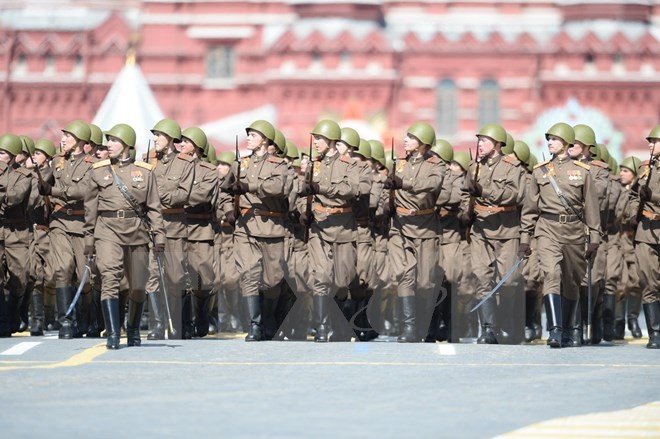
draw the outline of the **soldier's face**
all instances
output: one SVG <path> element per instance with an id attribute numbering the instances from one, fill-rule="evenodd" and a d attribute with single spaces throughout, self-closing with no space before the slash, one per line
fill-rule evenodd
<path id="1" fill-rule="evenodd" d="M 649 150 L 652 151 L 652 156 L 656 156 L 660 155 L 660 139 L 656 138 L 650 138 L 649 143 Z"/>
<path id="2" fill-rule="evenodd" d="M 547 138 L 548 146 L 548 150 L 552 155 L 560 154 L 564 148 L 565 144 L 564 144 L 563 140 L 558 137 L 551 135 L 550 134 Z"/>
<path id="3" fill-rule="evenodd" d="M 310 162 L 309 156 L 307 155 L 303 155 L 301 158 L 301 162 L 300 169 L 302 173 L 305 173 Z"/>
<path id="4" fill-rule="evenodd" d="M 165 150 L 169 145 L 171 140 L 169 137 L 158 131 L 154 131 L 153 136 L 155 148 L 157 152 L 161 152 Z"/>
<path id="5" fill-rule="evenodd" d="M 322 155 L 326 153 L 330 148 L 330 143 L 329 139 L 328 139 L 323 136 L 318 135 L 314 135 L 313 137 L 314 141 L 313 140 L 314 146 L 319 155 Z"/>
<path id="6" fill-rule="evenodd" d="M 465 172 L 457 162 L 452 161 L 449 166 L 450 170 L 454 173 L 461 173 L 461 174 L 465 173 Z"/>
<path id="7" fill-rule="evenodd" d="M 63 152 L 68 153 L 72 151 L 76 146 L 78 142 L 78 141 L 72 134 L 67 132 L 63 132 L 62 135 L 60 144 Z"/>
<path id="8" fill-rule="evenodd" d="M 109 158 L 109 152 L 107 146 L 99 146 L 96 151 L 95 153 L 96 157 L 100 160 L 104 160 Z"/>
<path id="9" fill-rule="evenodd" d="M 349 149 L 349 146 L 345 143 L 342 141 L 338 141 L 336 144 L 336 148 L 337 150 L 342 156 L 346 154 Z"/>
<path id="10" fill-rule="evenodd" d="M 115 159 L 121 158 L 124 154 L 124 149 L 128 149 L 127 147 L 125 148 L 124 144 L 117 138 L 109 135 L 107 144 L 108 148 L 109 156 L 110 158 Z M 128 153 L 125 154 L 128 155 Z"/>
<path id="11" fill-rule="evenodd" d="M 267 139 L 258 132 L 253 130 L 249 130 L 247 134 L 247 150 L 254 151 L 258 149 L 263 145 L 266 140 Z"/>
<path id="12" fill-rule="evenodd" d="M 490 156 L 495 150 L 495 144 L 494 140 L 489 137 L 485 136 L 478 136 L 478 151 L 479 157 L 483 157 Z"/>
<path id="13" fill-rule="evenodd" d="M 216 168 L 218 173 L 219 178 L 223 178 L 227 176 L 230 170 L 230 166 L 231 165 L 220 162 L 217 166 Z"/>
<path id="14" fill-rule="evenodd" d="M 15 157 L 16 162 L 22 165 L 25 163 L 29 156 L 26 153 L 22 152 Z"/>
<path id="15" fill-rule="evenodd" d="M 635 176 L 631 170 L 627 168 L 620 168 L 620 172 L 619 172 L 621 184 L 626 185 L 633 183 Z"/>
<path id="16" fill-rule="evenodd" d="M 13 158 L 13 156 L 7 152 L 3 150 L 0 150 L 0 162 L 5 162 L 3 163 L 9 164 L 12 162 Z"/>
<path id="17" fill-rule="evenodd" d="M 419 150 L 421 143 L 416 137 L 408 133 L 404 139 L 404 150 L 409 153 L 415 152 Z"/>
<path id="18" fill-rule="evenodd" d="M 88 155 L 91 154 L 91 153 L 94 148 L 93 144 L 87 143 L 83 145 L 83 152 Z"/>
<path id="19" fill-rule="evenodd" d="M 569 156 L 573 159 L 578 159 L 582 157 L 584 155 L 588 155 L 584 152 L 589 148 L 587 148 L 581 143 L 577 141 L 570 147 L 569 146 L 568 152 Z"/>
<path id="20" fill-rule="evenodd" d="M 44 165 L 44 163 L 48 161 L 48 156 L 41 151 L 37 150 L 34 155 L 34 160 L 36 160 L 36 164 L 40 167 Z M 31 158 L 27 161 L 32 162 L 32 158 Z"/>
<path id="21" fill-rule="evenodd" d="M 195 151 L 195 144 L 189 139 L 184 137 L 182 140 L 180 148 L 180 152 L 183 154 L 188 155 L 193 155 Z"/>

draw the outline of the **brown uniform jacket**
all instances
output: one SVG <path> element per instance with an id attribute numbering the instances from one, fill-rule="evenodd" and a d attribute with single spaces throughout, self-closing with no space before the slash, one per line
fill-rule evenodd
<path id="1" fill-rule="evenodd" d="M 311 227 L 314 232 L 319 234 L 324 241 L 342 243 L 355 241 L 356 222 L 351 203 L 359 191 L 359 172 L 356 161 L 349 158 L 340 157 L 337 153 L 332 156 L 326 155 L 319 160 L 311 163 L 309 168 L 313 173 L 312 177 L 313 181 L 319 184 L 319 193 L 313 196 L 313 207 L 312 211 L 315 219 Z"/>
<path id="2" fill-rule="evenodd" d="M 53 213 L 51 217 L 50 227 L 60 229 L 70 234 L 83 235 L 84 213 L 83 202 L 88 191 L 86 176 L 92 168 L 94 159 L 82 153 L 77 155 L 70 154 L 69 156 L 62 154 L 54 158 L 52 164 L 55 182 L 52 189 L 51 200 L 53 204 Z"/>
<path id="3" fill-rule="evenodd" d="M 50 209 L 52 209 L 50 198 L 50 196 L 41 196 L 38 192 L 38 178 L 35 173 L 32 179 L 33 181 L 30 199 L 30 204 L 32 207 L 31 217 L 34 224 L 40 226 L 48 226 L 49 221 Z M 41 177 L 45 181 L 52 185 L 54 182 L 53 169 L 47 165 L 41 167 L 40 170 Z"/>
<path id="4" fill-rule="evenodd" d="M 370 163 L 357 161 L 356 165 L 359 175 L 358 193 L 352 203 L 353 210 L 356 220 L 357 225 L 361 227 L 368 227 L 370 213 L 369 213 L 371 197 L 371 188 L 373 179 L 372 175 L 373 169 Z M 360 239 L 369 241 L 369 235 L 360 234 Z"/>
<path id="5" fill-rule="evenodd" d="M 404 235 L 413 239 L 425 239 L 438 237 L 440 233 L 439 225 L 435 205 L 443 183 L 443 179 L 446 173 L 446 166 L 442 160 L 430 154 L 422 156 L 400 160 L 396 164 L 396 176 L 402 178 L 402 189 L 396 190 L 395 204 L 397 212 L 394 216 L 393 227 L 399 230 Z"/>
<path id="6" fill-rule="evenodd" d="M 462 204 L 467 204 L 469 197 L 469 193 L 463 188 L 464 184 L 465 174 L 460 172 L 452 172 L 447 174 L 443 181 L 443 185 L 435 205 L 438 209 L 439 221 L 444 244 L 460 242 L 461 238 L 460 227 L 458 216 Z"/>
<path id="7" fill-rule="evenodd" d="M 524 176 L 525 174 L 520 162 L 513 156 L 500 156 L 489 159 L 484 159 L 479 165 L 479 172 L 477 180 L 483 189 L 482 195 L 475 200 L 475 209 L 476 218 L 472 228 L 472 233 L 480 234 L 489 239 L 498 239 L 502 240 L 518 238 L 520 233 L 520 220 L 517 206 L 521 202 L 520 197 L 523 193 L 520 188 L 525 182 Z M 477 168 L 477 162 L 471 162 L 469 169 L 469 178 L 465 178 L 465 191 L 470 180 L 474 178 Z"/>
<path id="8" fill-rule="evenodd" d="M 85 213 L 84 236 L 86 245 L 93 245 L 95 240 L 104 240 L 128 246 L 146 245 L 149 241 L 147 226 L 140 218 L 135 216 L 135 211 L 117 187 L 111 172 L 111 161 L 103 160 L 94 164 L 93 168 L 89 174 L 85 199 Z M 165 236 L 161 212 L 160 198 L 158 194 L 155 177 L 152 172 L 152 166 L 143 162 L 134 162 L 128 161 L 115 163 L 112 166 L 117 175 L 142 207 L 148 219 L 155 236 L 156 243 L 165 243 Z"/>
<path id="9" fill-rule="evenodd" d="M 652 192 L 652 196 L 650 200 L 644 204 L 642 211 L 642 216 L 637 228 L 635 236 L 635 241 L 651 244 L 660 244 L 660 159 L 655 159 L 652 169 L 648 167 L 648 162 L 641 172 L 639 179 L 639 183 L 640 187 L 646 185 L 650 175 L 650 179 L 648 185 Z M 629 217 L 634 218 L 638 210 L 640 202 L 638 192 L 630 191 L 630 202 L 628 206 L 629 211 L 628 213 Z M 648 216 L 656 216 L 654 221 Z"/>
<path id="10" fill-rule="evenodd" d="M 29 170 L 15 163 L 3 169 L 0 175 L 0 194 L 3 195 L 1 201 L 3 214 L 0 225 L 3 229 L 2 236 L 5 236 L 5 246 L 9 247 L 13 244 L 28 245 L 30 238 L 31 227 L 30 220 L 29 203 L 32 186 L 32 172 Z"/>
<path id="11" fill-rule="evenodd" d="M 584 220 L 590 230 L 589 234 L 592 243 L 600 243 L 600 222 L 598 200 L 594 183 L 588 166 L 578 161 L 574 161 L 569 158 L 562 160 L 556 158 L 539 164 L 533 170 L 522 211 L 521 226 L 521 243 L 529 244 L 532 237 L 548 237 L 561 243 L 572 244 L 585 243 L 585 224 L 578 219 L 573 218 L 569 221 L 562 221 L 559 215 L 569 215 L 554 189 L 547 174 L 552 175 L 568 201 L 577 211 L 583 213 Z"/>
<path id="12" fill-rule="evenodd" d="M 215 236 L 212 223 L 213 216 L 215 215 L 219 188 L 218 185 L 218 176 L 216 168 L 211 164 L 198 159 L 194 159 L 194 179 L 188 199 L 185 206 L 188 236 L 188 241 L 213 241 Z"/>
<path id="13" fill-rule="evenodd" d="M 170 238 L 187 238 L 188 232 L 183 209 L 188 200 L 195 178 L 195 171 L 194 158 L 188 155 L 172 153 L 160 155 L 154 151 L 150 154 L 149 163 L 154 166 L 153 173 L 155 177 L 159 195 L 161 200 L 163 220 L 166 236 Z"/>

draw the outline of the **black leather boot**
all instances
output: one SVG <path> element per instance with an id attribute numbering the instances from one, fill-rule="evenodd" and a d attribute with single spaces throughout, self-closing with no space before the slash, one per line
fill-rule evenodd
<path id="1" fill-rule="evenodd" d="M 591 344 L 595 345 L 600 343 L 603 339 L 603 300 L 604 300 L 602 296 L 598 296 L 594 308 L 592 318 L 592 333 Z"/>
<path id="2" fill-rule="evenodd" d="M 11 337 L 11 331 L 9 322 L 9 318 L 7 310 L 7 302 L 5 296 L 4 291 L 0 291 L 0 337 Z"/>
<path id="3" fill-rule="evenodd" d="M 120 345 L 120 335 L 121 331 L 119 309 L 119 299 L 106 299 L 101 302 L 105 324 L 107 337 L 107 341 L 106 345 L 107 349 L 119 349 Z"/>
<path id="4" fill-rule="evenodd" d="M 60 326 L 58 337 L 60 339 L 74 339 L 74 323 L 72 317 L 65 317 L 73 298 L 74 291 L 72 287 L 66 287 L 62 288 L 56 288 L 57 313 Z"/>
<path id="5" fill-rule="evenodd" d="M 655 303 L 643 304 L 643 307 L 649 335 L 649 340 L 646 346 L 649 349 L 660 349 L 660 302 L 653 302 Z"/>
<path id="6" fill-rule="evenodd" d="M 81 338 L 88 332 L 89 328 L 89 316 L 91 300 L 91 293 L 81 293 L 77 304 L 74 312 L 76 317 L 74 327 L 74 338 Z"/>
<path id="7" fill-rule="evenodd" d="M 43 295 L 41 291 L 34 289 L 31 296 L 32 308 L 30 328 L 30 336 L 44 336 L 44 312 Z"/>
<path id="8" fill-rule="evenodd" d="M 614 340 L 615 334 L 614 317 L 616 297 L 614 294 L 603 294 L 602 311 L 603 339 L 603 340 L 608 341 Z"/>
<path id="9" fill-rule="evenodd" d="M 209 318 L 208 304 L 210 296 L 202 297 L 194 295 L 193 296 L 192 300 L 193 302 L 194 330 L 194 335 L 197 337 L 204 337 L 208 335 L 209 327 Z"/>
<path id="10" fill-rule="evenodd" d="M 358 339 L 361 341 L 369 341 L 373 340 L 378 337 L 378 333 L 374 330 L 369 320 L 368 313 L 369 306 L 371 301 L 367 298 L 357 302 L 356 312 L 358 313 L 354 321 L 357 328 Z"/>
<path id="11" fill-rule="evenodd" d="M 192 298 L 193 294 L 189 293 L 184 295 L 182 299 L 181 312 L 181 323 L 182 327 L 181 332 L 181 338 L 185 340 L 192 339 L 194 329 L 193 325 L 192 304 Z"/>
<path id="12" fill-rule="evenodd" d="M 330 297 L 326 295 L 313 295 L 313 311 L 314 321 L 316 328 L 316 332 L 314 338 L 314 342 L 329 342 L 329 333 L 330 329 L 328 324 L 329 318 L 329 311 Z"/>
<path id="13" fill-rule="evenodd" d="M 260 299 L 260 295 L 254 295 L 252 296 L 248 296 L 244 298 L 245 305 L 250 322 L 248 328 L 248 332 L 245 338 L 245 342 L 262 341 L 262 330 L 261 325 L 262 321 L 262 317 Z"/>
<path id="14" fill-rule="evenodd" d="M 638 322 L 639 311 L 641 306 L 642 296 L 640 295 L 629 295 L 627 301 L 627 305 L 628 311 L 627 313 L 628 327 L 630 331 L 633 338 L 637 339 L 642 337 L 642 332 Z"/>
<path id="15" fill-rule="evenodd" d="M 147 340 L 163 340 L 165 337 L 165 326 L 164 307 L 161 295 L 162 291 L 156 291 L 148 294 L 150 321 L 153 324 L 147 336 Z"/>
<path id="16" fill-rule="evenodd" d="M 356 304 L 354 300 L 347 298 L 343 300 L 340 300 L 335 296 L 334 300 L 337 305 L 337 307 L 341 312 L 341 314 L 331 312 L 330 317 L 332 330 L 331 333 L 330 341 L 335 342 L 350 342 L 352 338 L 356 334 L 350 322 L 351 322 L 356 311 Z M 335 311 L 336 309 L 330 310 Z"/>
<path id="17" fill-rule="evenodd" d="M 263 295 L 261 299 L 262 330 L 262 340 L 272 340 L 275 336 L 278 329 L 276 314 L 277 312 L 279 298 L 277 297 Z"/>
<path id="18" fill-rule="evenodd" d="M 480 337 L 476 340 L 478 344 L 498 344 L 495 331 L 496 331 L 496 317 L 495 317 L 497 305 L 494 297 L 491 297 L 478 308 L 478 312 L 482 330 Z"/>
<path id="19" fill-rule="evenodd" d="M 100 299 L 101 292 L 93 289 L 90 293 L 91 299 L 89 304 L 88 313 L 88 329 L 86 335 L 87 338 L 99 338 L 102 331 L 103 326 L 104 326 L 102 321 L 103 319 L 101 308 Z"/>
<path id="20" fill-rule="evenodd" d="M 7 312 L 9 323 L 11 333 L 15 333 L 19 332 L 21 320 L 19 310 L 20 298 L 10 292 L 7 296 Z"/>
<path id="21" fill-rule="evenodd" d="M 544 298 L 546 312 L 548 324 L 549 335 L 546 344 L 552 348 L 560 348 L 562 344 L 563 329 L 562 328 L 563 321 L 562 314 L 562 297 L 558 294 L 547 294 Z"/>
<path id="22" fill-rule="evenodd" d="M 582 316 L 580 303 L 580 299 L 573 300 L 569 300 L 564 297 L 561 302 L 562 302 L 563 332 L 561 344 L 562 347 L 580 347 L 582 344 Z"/>
<path id="23" fill-rule="evenodd" d="M 536 337 L 536 330 L 535 326 L 536 316 L 537 291 L 527 291 L 525 295 L 525 323 L 524 338 L 526 342 L 532 342 Z"/>
<path id="24" fill-rule="evenodd" d="M 144 306 L 144 302 L 138 303 L 130 299 L 129 298 L 128 307 L 128 312 L 126 324 L 127 326 L 127 342 L 128 346 L 141 346 L 140 328 L 141 318 Z"/>
<path id="25" fill-rule="evenodd" d="M 402 318 L 402 323 L 403 327 L 401 333 L 397 339 L 397 342 L 402 343 L 407 343 L 418 342 L 421 340 L 417 338 L 416 327 L 416 296 L 405 296 L 403 297 L 399 297 L 399 302 Z"/>
<path id="26" fill-rule="evenodd" d="M 34 285 L 30 280 L 26 289 L 23 294 L 20 298 L 18 306 L 19 326 L 18 332 L 26 332 L 29 328 L 29 311 L 31 304 L 31 300 L 33 292 Z"/>

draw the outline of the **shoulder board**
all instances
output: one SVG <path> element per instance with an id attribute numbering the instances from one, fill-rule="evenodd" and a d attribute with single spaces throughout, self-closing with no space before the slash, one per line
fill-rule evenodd
<path id="1" fill-rule="evenodd" d="M 574 160 L 573 163 L 587 170 L 590 170 L 590 166 L 578 160 Z"/>
<path id="2" fill-rule="evenodd" d="M 639 176 L 639 178 L 646 178 L 650 171 L 650 168 L 648 166 L 644 168 L 644 169 Z"/>
<path id="3" fill-rule="evenodd" d="M 140 161 L 136 161 L 132 163 L 137 166 L 150 170 L 148 171 L 152 171 L 154 167 L 154 166 L 145 162 Z"/>
<path id="4" fill-rule="evenodd" d="M 441 161 L 438 157 L 434 156 L 430 156 L 426 161 L 433 164 L 437 164 L 441 163 Z"/>
<path id="5" fill-rule="evenodd" d="M 201 167 L 209 169 L 215 169 L 215 166 L 207 162 L 203 161 L 199 161 L 198 164 Z"/>
<path id="6" fill-rule="evenodd" d="M 601 168 L 608 169 L 608 165 L 605 163 L 601 161 L 597 160 L 593 160 L 589 163 L 591 164 Z"/>
<path id="7" fill-rule="evenodd" d="M 178 158 L 188 162 L 192 162 L 194 161 L 194 157 L 190 155 L 184 154 L 178 154 L 177 157 Z M 155 151 L 154 153 L 154 158 L 155 156 Z"/>
<path id="8" fill-rule="evenodd" d="M 513 166 L 519 166 L 521 163 L 515 156 L 511 155 L 507 155 L 502 159 L 503 161 L 504 162 Z"/>
<path id="9" fill-rule="evenodd" d="M 84 162 L 89 163 L 94 163 L 95 159 L 93 156 L 87 156 L 84 161 Z"/>
<path id="10" fill-rule="evenodd" d="M 339 160 L 346 163 L 350 164 L 355 163 L 355 160 L 350 157 L 341 156 L 343 157 L 339 157 Z"/>
<path id="11" fill-rule="evenodd" d="M 63 151 L 59 153 L 59 156 L 63 158 L 64 158 L 66 154 L 65 155 L 65 151 L 64 153 Z"/>
<path id="12" fill-rule="evenodd" d="M 27 177 L 32 175 L 32 171 L 29 170 L 23 167 L 19 167 L 15 169 L 15 172 L 19 172 L 18 173 Z"/>
<path id="13" fill-rule="evenodd" d="M 93 167 L 91 168 L 96 169 L 103 166 L 107 166 L 111 164 L 110 160 L 108 159 L 97 162 L 91 166 Z"/>
<path id="14" fill-rule="evenodd" d="M 268 158 L 268 162 L 275 163 L 282 163 L 286 160 L 284 159 L 279 157 L 273 156 L 269 156 Z"/>
<path id="15" fill-rule="evenodd" d="M 649 160 L 647 160 L 649 159 L 645 160 L 640 164 L 640 168 L 642 166 L 648 166 L 649 164 Z"/>
<path id="16" fill-rule="evenodd" d="M 150 152 L 148 157 L 151 158 L 156 158 L 156 151 L 152 151 Z"/>
<path id="17" fill-rule="evenodd" d="M 548 160 L 537 164 L 537 165 L 532 168 L 535 169 L 536 169 L 543 166 L 548 165 L 546 164 L 550 163 L 550 160 Z"/>

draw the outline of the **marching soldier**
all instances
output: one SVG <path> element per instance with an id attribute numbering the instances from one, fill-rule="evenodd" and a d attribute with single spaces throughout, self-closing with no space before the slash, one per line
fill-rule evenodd
<path id="1" fill-rule="evenodd" d="M 522 230 L 519 256 L 529 256 L 531 237 L 537 237 L 538 258 L 544 277 L 543 292 L 549 333 L 547 344 L 553 348 L 581 346 L 579 287 L 586 271 L 586 262 L 595 254 L 600 240 L 598 200 L 595 194 L 595 188 L 588 165 L 570 159 L 567 150 L 575 140 L 574 128 L 564 123 L 556 123 L 546 133 L 549 151 L 553 156 L 551 160 L 539 164 L 534 168 L 522 212 Z M 591 239 L 585 254 L 585 223 L 588 228 Z"/>
<path id="2" fill-rule="evenodd" d="M 474 201 L 470 202 L 476 215 L 470 231 L 472 267 L 479 282 L 476 300 L 482 300 L 497 281 L 513 267 L 519 244 L 519 220 L 518 209 L 523 181 L 523 171 L 519 160 L 511 156 L 503 156 L 502 148 L 506 143 L 506 131 L 498 124 L 488 124 L 481 129 L 477 135 L 478 141 L 478 151 L 477 160 L 471 164 L 466 183 L 466 188 Z M 478 308 L 482 328 L 482 332 L 477 342 L 481 344 L 498 344 L 496 318 L 497 308 L 496 297 L 491 297 Z M 504 301 L 509 301 L 517 295 L 519 276 L 511 276 L 502 286 L 499 293 Z M 510 337 L 518 334 L 502 334 L 501 342 L 518 342 Z M 467 223 L 472 221 L 470 209 L 466 211 L 468 217 L 463 220 Z M 518 315 L 507 316 L 508 319 L 518 319 Z"/>
<path id="3" fill-rule="evenodd" d="M 274 336 L 264 331 L 263 322 L 274 318 L 275 307 L 280 294 L 280 284 L 284 276 L 284 257 L 285 219 L 287 215 L 286 197 L 290 188 L 286 187 L 288 176 L 288 165 L 286 161 L 267 152 L 275 138 L 275 128 L 268 121 L 258 120 L 246 128 L 248 149 L 252 155 L 243 159 L 233 170 L 234 181 L 231 190 L 236 198 L 233 206 L 227 206 L 226 214 L 230 222 L 235 220 L 234 247 L 237 269 L 240 274 L 239 285 L 250 321 L 245 341 L 260 341 Z M 263 299 L 260 298 L 260 289 Z"/>
<path id="4" fill-rule="evenodd" d="M 182 337 L 185 339 L 193 336 L 202 337 L 207 336 L 209 327 L 208 314 L 208 307 L 214 285 L 214 242 L 215 236 L 212 224 L 212 217 L 214 213 L 217 200 L 218 186 L 218 177 L 215 166 L 202 160 L 207 154 L 209 146 L 206 134 L 199 127 L 192 127 L 184 130 L 181 135 L 182 140 L 181 153 L 194 157 L 195 169 L 195 178 L 185 208 L 188 236 L 187 250 L 189 271 L 192 276 L 192 297 L 188 294 L 184 295 L 182 310 Z"/>
<path id="5" fill-rule="evenodd" d="M 345 299 L 349 285 L 356 275 L 356 246 L 355 242 L 356 224 L 351 203 L 358 192 L 359 178 L 356 161 L 340 156 L 336 146 L 341 137 L 341 129 L 335 121 L 325 119 L 318 122 L 311 132 L 315 148 L 319 155 L 319 159 L 308 166 L 307 172 L 311 174 L 311 184 L 306 176 L 305 193 L 308 197 L 307 206 L 311 202 L 311 216 L 306 205 L 300 217 L 301 224 L 311 227 L 308 246 L 313 297 L 313 312 L 316 329 L 315 342 L 328 342 L 330 337 L 330 327 L 329 322 L 331 309 L 335 295 L 340 302 Z M 332 323 L 337 327 L 347 324 L 339 319 Z"/>
<path id="6" fill-rule="evenodd" d="M 22 143 L 19 137 L 12 134 L 6 134 L 0 137 L 0 172 L 0 195 L 0 209 L 2 217 L 0 236 L 4 237 L 2 246 L 7 269 L 6 286 L 8 293 L 6 304 L 5 319 L 7 323 L 0 325 L 0 336 L 8 336 L 12 333 L 18 332 L 21 325 L 20 306 L 27 291 L 30 256 L 29 249 L 32 231 L 28 206 L 32 185 L 32 173 L 15 161 L 22 150 Z M 1 306 L 5 307 L 5 297 L 3 288 Z M 2 273 L 3 281 L 6 274 Z"/>
<path id="7" fill-rule="evenodd" d="M 649 337 L 646 347 L 650 349 L 660 349 L 660 275 L 660 266 L 658 262 L 660 255 L 660 238 L 658 232 L 660 221 L 660 125 L 656 125 L 646 138 L 649 143 L 650 159 L 647 166 L 640 176 L 637 190 L 631 192 L 631 202 L 629 206 L 629 215 L 632 220 L 638 222 L 635 238 L 636 245 L 635 249 L 643 294 L 643 306 Z"/>
<path id="8" fill-rule="evenodd" d="M 438 253 L 440 236 L 435 205 L 446 170 L 444 163 L 437 157 L 429 153 L 436 140 L 435 132 L 431 126 L 424 122 L 415 122 L 407 131 L 404 144 L 407 156 L 394 165 L 396 169 L 385 183 L 385 189 L 390 189 L 395 197 L 394 210 L 390 212 L 393 218 L 388 248 L 397 285 L 397 293 L 401 306 L 404 327 L 397 342 L 420 342 L 428 333 L 431 319 L 437 296 L 438 264 Z"/>
<path id="9" fill-rule="evenodd" d="M 151 131 L 154 139 L 154 150 L 150 153 L 148 161 L 153 167 L 153 172 L 161 202 L 163 223 L 166 235 L 165 251 L 162 256 L 162 267 L 166 284 L 165 289 L 169 295 L 168 300 L 171 309 L 167 310 L 172 317 L 176 334 L 169 334 L 173 338 L 181 335 L 181 314 L 176 312 L 181 307 L 175 306 L 180 302 L 186 279 L 185 264 L 187 256 L 187 244 L 188 230 L 185 217 L 184 206 L 187 202 L 192 188 L 195 176 L 194 158 L 187 154 L 180 154 L 175 148 L 175 142 L 181 141 L 181 128 L 175 120 L 163 119 L 156 123 Z M 165 319 L 164 297 L 165 291 L 161 288 L 157 262 L 152 254 L 150 258 L 150 274 L 146 289 L 152 323 L 147 338 L 149 340 L 162 340 L 165 336 Z"/>
<path id="10" fill-rule="evenodd" d="M 85 214 L 83 203 L 85 196 L 88 191 L 86 178 L 94 160 L 83 152 L 83 146 L 89 141 L 91 133 L 89 125 L 79 120 L 73 120 L 62 130 L 61 153 L 53 159 L 52 166 L 56 183 L 52 185 L 44 181 L 39 181 L 39 193 L 44 196 L 50 196 L 53 207 L 50 222 L 51 259 L 55 276 L 55 282 L 58 318 L 60 324 L 59 339 L 69 339 L 82 336 L 86 330 L 83 318 L 72 320 L 65 315 L 73 299 L 76 287 L 74 285 L 75 279 L 82 279 L 85 266 L 83 227 Z M 83 317 L 86 310 L 81 310 L 82 306 L 78 306 L 77 317 Z"/>
<path id="11" fill-rule="evenodd" d="M 153 253 L 162 254 L 165 249 L 165 237 L 156 182 L 152 172 L 152 166 L 143 162 L 136 162 L 131 159 L 129 150 L 135 146 L 135 131 L 127 124 L 118 124 L 105 133 L 108 139 L 109 160 L 100 161 L 93 165 L 85 198 L 84 253 L 89 258 L 95 253 L 98 267 L 102 277 L 102 306 L 107 336 L 106 348 L 118 350 L 120 337 L 119 292 L 121 279 L 125 273 L 130 284 L 127 326 L 128 347 L 141 345 L 140 332 L 140 321 L 145 299 L 145 289 L 148 278 L 150 232 L 153 233 Z"/>

